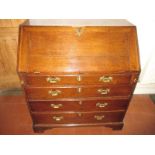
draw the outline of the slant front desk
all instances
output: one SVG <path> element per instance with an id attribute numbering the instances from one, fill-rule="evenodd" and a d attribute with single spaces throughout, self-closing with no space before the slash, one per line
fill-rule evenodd
<path id="1" fill-rule="evenodd" d="M 33 122 L 33 128 L 35 132 L 41 132 L 47 129 L 58 127 L 85 126 L 103 126 L 110 127 L 114 129 L 121 129 L 123 126 L 123 120 L 137 82 L 140 71 L 139 55 L 136 28 L 134 25 L 125 20 L 29 20 L 20 26 L 19 37 L 18 60 L 18 65 L 17 69 L 21 82 L 23 88 L 25 92 L 25 96 Z"/>

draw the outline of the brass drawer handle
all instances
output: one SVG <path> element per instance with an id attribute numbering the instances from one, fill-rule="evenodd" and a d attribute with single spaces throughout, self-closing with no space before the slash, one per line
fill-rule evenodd
<path id="1" fill-rule="evenodd" d="M 52 96 L 57 96 L 62 93 L 61 92 L 60 90 L 59 90 L 49 90 L 48 93 L 49 94 Z"/>
<path id="2" fill-rule="evenodd" d="M 63 116 L 53 116 L 53 120 L 57 121 L 61 121 L 63 118 Z"/>
<path id="3" fill-rule="evenodd" d="M 47 77 L 46 80 L 47 82 L 52 83 L 56 83 L 60 81 L 61 79 L 58 77 Z"/>
<path id="4" fill-rule="evenodd" d="M 51 107 L 55 109 L 61 108 L 63 105 L 61 104 L 50 104 Z"/>
<path id="5" fill-rule="evenodd" d="M 96 90 L 102 95 L 105 95 L 109 93 L 110 91 L 110 89 L 106 88 L 108 89 L 100 89 Z"/>
<path id="6" fill-rule="evenodd" d="M 102 103 L 98 102 L 97 104 L 96 102 L 96 107 L 103 108 L 107 106 L 109 104 L 107 103 Z"/>
<path id="7" fill-rule="evenodd" d="M 99 121 L 100 121 L 101 119 L 102 121 L 105 116 L 104 115 L 100 116 L 101 115 L 95 115 L 94 118 Z"/>
<path id="8" fill-rule="evenodd" d="M 99 81 L 102 82 L 106 83 L 111 82 L 113 78 L 110 76 L 103 76 L 99 78 Z"/>

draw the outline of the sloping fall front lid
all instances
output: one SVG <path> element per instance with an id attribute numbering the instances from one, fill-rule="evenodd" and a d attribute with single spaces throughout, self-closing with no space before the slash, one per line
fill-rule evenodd
<path id="1" fill-rule="evenodd" d="M 140 71 L 139 59 L 138 44 L 137 40 L 136 27 L 124 20 L 49 20 L 49 22 L 41 20 L 40 21 L 32 20 L 20 26 L 19 37 L 18 64 L 18 71 L 32 73 L 30 72 L 52 73 L 56 72 L 59 73 L 94 72 L 117 73 L 135 71 Z"/>

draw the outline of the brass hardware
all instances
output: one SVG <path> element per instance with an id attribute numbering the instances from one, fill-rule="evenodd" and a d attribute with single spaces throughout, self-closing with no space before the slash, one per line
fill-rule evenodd
<path id="1" fill-rule="evenodd" d="M 106 83 L 111 82 L 113 78 L 110 76 L 103 76 L 99 78 L 99 81 L 102 82 Z"/>
<path id="2" fill-rule="evenodd" d="M 52 96 L 57 96 L 62 93 L 61 92 L 60 90 L 59 90 L 49 90 L 48 93 L 49 94 Z"/>
<path id="3" fill-rule="evenodd" d="M 82 105 L 82 101 L 79 101 L 79 104 Z"/>
<path id="4" fill-rule="evenodd" d="M 80 37 L 83 31 L 83 28 L 82 27 L 78 27 L 74 30 L 76 31 L 76 35 Z"/>
<path id="5" fill-rule="evenodd" d="M 78 93 L 81 93 L 82 92 L 82 88 L 78 88 Z"/>
<path id="6" fill-rule="evenodd" d="M 107 103 L 102 103 L 98 102 L 97 104 L 96 102 L 96 107 L 103 108 L 107 106 L 109 104 Z"/>
<path id="7" fill-rule="evenodd" d="M 62 104 L 51 104 L 50 106 L 55 109 L 57 109 L 63 106 Z"/>
<path id="8" fill-rule="evenodd" d="M 100 121 L 101 119 L 102 121 L 105 116 L 104 115 L 100 116 L 101 115 L 95 115 L 94 118 L 99 121 Z"/>
<path id="9" fill-rule="evenodd" d="M 63 116 L 53 116 L 53 119 L 56 121 L 61 121 L 63 118 Z"/>
<path id="10" fill-rule="evenodd" d="M 105 95 L 109 93 L 110 91 L 110 89 L 106 88 L 108 89 L 99 89 L 97 90 L 100 94 Z"/>
<path id="11" fill-rule="evenodd" d="M 80 81 L 78 82 L 82 81 L 81 75 L 78 75 L 77 77 L 77 81 Z"/>
<path id="12" fill-rule="evenodd" d="M 78 116 L 81 117 L 83 115 L 80 113 L 78 113 Z"/>
<path id="13" fill-rule="evenodd" d="M 58 77 L 47 77 L 46 80 L 47 82 L 52 83 L 56 83 L 60 81 L 61 79 Z"/>

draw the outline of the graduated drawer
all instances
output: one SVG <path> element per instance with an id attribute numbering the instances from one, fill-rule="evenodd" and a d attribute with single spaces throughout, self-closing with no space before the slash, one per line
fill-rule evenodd
<path id="1" fill-rule="evenodd" d="M 95 86 L 93 87 L 56 87 L 48 88 L 28 87 L 25 89 L 26 91 L 27 96 L 29 100 L 48 100 L 58 98 L 67 98 L 88 97 L 98 97 L 115 96 L 127 96 L 131 95 L 132 86 L 113 86 L 105 87 L 99 86 Z"/>
<path id="2" fill-rule="evenodd" d="M 30 108 L 32 112 L 42 112 L 46 111 L 50 112 L 63 111 L 103 111 L 122 110 L 126 110 L 126 109 L 128 105 L 128 100 L 126 99 L 115 99 L 117 100 L 109 99 L 105 99 L 103 100 L 94 100 L 76 101 L 35 101 L 29 102 Z"/>
<path id="3" fill-rule="evenodd" d="M 95 112 L 71 113 L 63 113 L 47 114 L 43 114 L 35 113 L 32 114 L 34 123 L 37 124 L 79 124 L 88 123 L 86 124 L 92 123 L 96 123 L 113 122 L 121 122 L 123 119 L 125 112 L 123 111 L 119 111 L 115 112 Z"/>
<path id="4" fill-rule="evenodd" d="M 82 85 L 101 84 L 105 85 L 114 84 L 130 84 L 131 80 L 131 74 L 121 74 L 107 75 L 99 74 L 95 74 L 93 75 L 60 75 L 62 76 L 56 75 L 26 75 L 25 80 L 26 84 L 30 86 L 39 87 L 43 86 L 44 87 L 52 86 L 57 85 Z"/>

